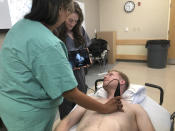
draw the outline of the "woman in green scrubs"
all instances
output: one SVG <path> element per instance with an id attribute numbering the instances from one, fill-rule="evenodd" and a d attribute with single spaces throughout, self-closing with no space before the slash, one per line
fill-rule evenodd
<path id="1" fill-rule="evenodd" d="M 72 9 L 72 0 L 33 0 L 31 12 L 25 16 L 25 18 L 16 23 L 8 32 L 4 40 L 0 53 L 0 117 L 9 131 L 51 131 L 56 114 L 58 106 L 62 103 L 63 97 L 80 105 L 88 109 L 94 110 L 103 113 L 111 113 L 118 110 L 121 106 L 119 98 L 110 99 L 106 104 L 102 104 L 89 97 L 82 93 L 76 88 L 77 82 L 74 76 L 70 65 L 68 61 L 68 57 L 67 50 L 64 43 L 55 36 L 52 31 L 63 23 L 69 13 Z"/>

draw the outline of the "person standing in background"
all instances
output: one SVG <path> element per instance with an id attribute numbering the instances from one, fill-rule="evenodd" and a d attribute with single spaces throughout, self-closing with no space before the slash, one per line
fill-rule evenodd
<path id="1" fill-rule="evenodd" d="M 90 42 L 88 35 L 82 26 L 82 24 L 83 20 L 84 20 L 82 11 L 80 7 L 77 2 L 74 2 L 74 12 L 73 12 L 69 15 L 64 23 L 59 27 L 57 29 L 55 32 L 55 33 L 57 36 L 59 38 L 64 42 L 67 48 L 68 52 L 74 51 L 76 50 L 80 50 L 89 46 Z M 78 83 L 78 89 L 82 92 L 86 94 L 88 86 L 87 86 L 85 78 L 85 67 L 82 67 L 78 68 L 74 68 L 73 71 L 76 79 Z M 60 116 L 61 120 L 62 119 L 72 110 L 75 105 L 75 103 L 69 101 L 65 99 L 64 99 L 63 103 L 59 106 Z"/>
<path id="2" fill-rule="evenodd" d="M 72 0 L 33 0 L 32 5 L 31 12 L 25 16 L 25 18 L 16 23 L 7 33 L 0 51 L 0 117 L 7 128 L 8 131 L 51 131 L 59 105 L 63 102 L 63 97 L 80 105 L 85 108 L 97 111 L 101 113 L 109 113 L 117 111 L 121 107 L 120 98 L 116 98 L 112 99 L 106 103 L 102 104 L 92 99 L 81 92 L 76 88 L 77 82 L 75 78 L 69 62 L 67 50 L 65 44 L 53 34 L 53 30 L 60 26 L 65 20 L 69 14 L 73 9 Z"/>

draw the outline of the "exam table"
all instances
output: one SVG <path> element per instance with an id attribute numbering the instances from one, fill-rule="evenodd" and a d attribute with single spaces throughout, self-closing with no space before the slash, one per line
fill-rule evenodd
<path id="1" fill-rule="evenodd" d="M 132 103 L 135 104 L 140 104 L 145 110 L 149 116 L 154 127 L 156 131 L 174 131 L 174 122 L 175 112 L 171 114 L 163 107 L 161 105 L 163 104 L 164 96 L 164 92 L 162 88 L 160 86 L 152 84 L 146 83 L 144 84 L 146 85 L 131 84 L 127 91 L 122 95 L 125 98 L 127 98 L 127 101 Z M 160 92 L 160 100 L 159 104 L 150 97 L 146 95 L 146 90 L 145 86 L 148 87 L 155 88 L 153 89 L 158 89 Z M 101 97 L 105 97 L 106 93 L 104 89 L 102 88 L 102 84 L 97 84 L 99 83 L 103 80 L 99 79 L 95 81 L 95 94 L 94 92 L 93 96 Z M 77 125 L 76 125 L 69 130 L 71 131 L 76 131 L 76 129 Z M 92 95 L 91 93 L 90 95 Z"/>

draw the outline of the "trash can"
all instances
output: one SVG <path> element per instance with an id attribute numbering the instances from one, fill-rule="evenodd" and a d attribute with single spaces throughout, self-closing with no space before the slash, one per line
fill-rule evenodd
<path id="1" fill-rule="evenodd" d="M 147 63 L 148 67 L 155 68 L 165 68 L 167 63 L 167 61 L 168 49 L 170 45 L 170 41 L 168 40 L 148 40 L 146 44 L 147 52 Z"/>

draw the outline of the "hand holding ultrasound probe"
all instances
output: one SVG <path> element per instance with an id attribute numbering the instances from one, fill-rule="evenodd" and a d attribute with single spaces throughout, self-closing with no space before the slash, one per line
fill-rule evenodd
<path id="1" fill-rule="evenodd" d="M 108 82 L 108 84 L 104 87 L 107 87 L 111 85 L 109 84 L 116 80 L 118 81 L 118 84 L 116 90 L 114 94 L 114 97 L 120 97 L 120 98 L 119 100 L 118 98 L 118 104 L 121 104 L 121 106 L 118 107 L 118 110 L 123 112 L 123 108 L 122 110 L 123 105 L 122 104 L 120 99 L 122 99 L 121 98 L 120 93 L 120 81 L 117 79 L 112 79 L 112 80 Z M 104 80 L 103 78 L 102 81 Z"/>

